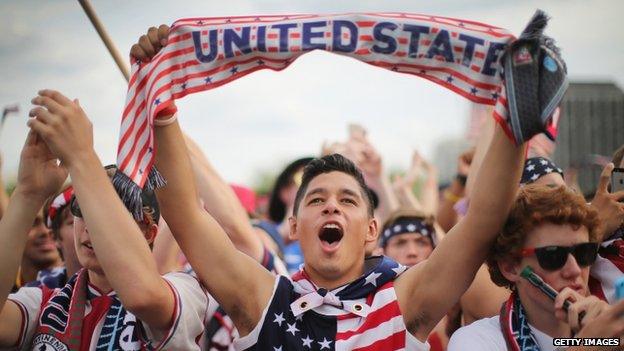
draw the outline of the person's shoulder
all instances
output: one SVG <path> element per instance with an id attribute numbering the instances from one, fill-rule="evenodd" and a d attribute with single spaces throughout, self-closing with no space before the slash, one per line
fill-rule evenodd
<path id="1" fill-rule="evenodd" d="M 499 316 L 481 319 L 459 329 L 451 336 L 448 347 L 448 351 L 470 350 L 499 351 L 508 350 L 501 330 Z"/>

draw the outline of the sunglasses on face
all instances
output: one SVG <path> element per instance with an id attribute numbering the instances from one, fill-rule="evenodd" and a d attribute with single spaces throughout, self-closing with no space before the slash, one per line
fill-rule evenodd
<path id="1" fill-rule="evenodd" d="M 72 196 L 70 203 L 70 212 L 71 212 L 73 216 L 81 218 L 83 217 L 79 206 L 77 200 L 75 196 Z"/>
<path id="2" fill-rule="evenodd" d="M 596 261 L 598 250 L 598 243 L 582 243 L 571 246 L 548 246 L 536 248 L 526 248 L 521 251 L 521 257 L 527 257 L 535 255 L 541 268 L 551 271 L 561 269 L 566 263 L 568 258 L 568 254 L 572 254 L 579 266 L 584 267 L 590 266 Z"/>

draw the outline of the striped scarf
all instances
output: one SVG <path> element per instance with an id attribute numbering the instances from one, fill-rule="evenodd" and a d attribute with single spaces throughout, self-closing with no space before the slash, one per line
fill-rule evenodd
<path id="1" fill-rule="evenodd" d="M 92 347 L 89 343 L 96 324 L 104 317 L 104 322 L 94 350 L 100 351 L 113 350 L 121 350 L 120 340 L 124 322 L 127 312 L 116 296 L 91 296 L 87 286 L 88 277 L 87 270 L 83 269 L 70 279 L 62 289 L 56 290 L 44 289 L 44 299 L 39 323 L 33 339 L 32 349 L 40 350 L 50 346 L 56 349 L 64 349 L 72 351 L 86 351 Z M 85 310 L 88 300 L 91 304 L 88 321 L 85 321 Z M 141 350 L 150 349 L 150 345 L 142 345 Z"/>
<path id="2" fill-rule="evenodd" d="M 526 91 L 513 83 L 504 85 L 501 59 L 508 49 L 513 50 L 511 43 L 523 43 L 539 38 L 548 18 L 538 10 L 518 41 L 507 30 L 477 22 L 438 16 L 400 13 L 358 13 L 330 15 L 293 15 L 191 18 L 177 20 L 171 27 L 167 45 L 149 62 L 142 62 L 132 58 L 131 73 L 126 103 L 121 122 L 117 164 L 121 172 L 115 181 L 125 185 L 136 206 L 140 206 L 139 188 L 159 186 L 159 182 L 152 181 L 155 146 L 153 125 L 155 116 L 165 109 L 170 110 L 174 100 L 195 93 L 216 88 L 261 69 L 283 70 L 301 55 L 313 50 L 322 50 L 354 58 L 363 62 L 395 72 L 414 75 L 434 82 L 453 91 L 475 103 L 495 106 L 494 116 L 513 140 L 520 144 L 525 136 L 518 132 L 524 122 L 518 120 L 518 111 L 523 112 L 523 105 L 542 106 L 534 102 L 544 100 L 534 91 Z M 517 53 L 512 51 L 514 63 L 505 74 L 512 75 L 517 67 L 531 61 L 532 54 L 524 47 Z M 546 99 L 548 106 L 542 113 L 549 117 L 559 102 Z M 509 100 L 513 109 L 507 109 L 506 91 L 516 91 Z M 547 125 L 544 130 L 553 138 L 556 130 L 549 130 Z M 543 126 L 529 127 L 531 134 Z M 549 68 L 557 68 L 556 63 L 551 59 Z M 531 71 L 528 79 L 534 79 L 535 72 Z"/>
<path id="3" fill-rule="evenodd" d="M 508 300 L 502 305 L 500 315 L 500 324 L 503 335 L 510 351 L 540 351 L 537 341 L 532 333 L 523 307 L 517 292 L 513 292 Z"/>

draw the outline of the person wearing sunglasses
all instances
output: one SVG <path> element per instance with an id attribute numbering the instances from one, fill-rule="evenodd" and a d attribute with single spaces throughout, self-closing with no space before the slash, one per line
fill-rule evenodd
<path id="1" fill-rule="evenodd" d="M 501 307 L 499 315 L 479 320 L 456 331 L 449 344 L 448 351 L 465 350 L 556 350 L 552 338 L 587 337 L 624 337 L 624 319 L 617 317 L 624 309 L 624 302 L 612 306 L 589 294 L 588 282 L 590 268 L 597 258 L 600 222 L 597 212 L 585 202 L 583 198 L 564 186 L 555 187 L 538 184 L 533 184 L 522 187 L 505 224 L 489 252 L 487 263 L 492 281 L 497 285 L 511 290 L 511 296 Z M 560 293 L 554 302 L 545 294 L 521 276 L 520 272 L 529 265 L 546 283 Z M 566 312 L 563 308 L 563 300 L 570 300 L 571 306 Z"/>
<path id="2" fill-rule="evenodd" d="M 22 157 L 15 204 L 10 204 L 8 212 L 0 224 L 0 239 L 4 244 L 0 251 L 0 348 L 44 350 L 198 350 L 208 303 L 206 292 L 192 275 L 181 273 L 160 275 L 150 249 L 158 230 L 159 206 L 153 191 L 144 189 L 140 195 L 144 204 L 138 213 L 130 213 L 128 204 L 119 198 L 120 184 L 112 185 L 111 178 L 117 171 L 115 167 L 103 167 L 93 147 L 93 134 L 90 121 L 76 100 L 72 101 L 55 90 L 43 90 L 31 101 L 38 106 L 31 111 L 28 125 L 31 129 Z M 10 288 L 7 277 L 15 275 L 19 256 L 24 249 L 27 228 L 46 198 L 57 191 L 69 172 L 75 193 L 69 206 L 74 219 L 74 245 L 81 268 L 60 290 L 43 287 L 23 288 L 7 297 Z"/>

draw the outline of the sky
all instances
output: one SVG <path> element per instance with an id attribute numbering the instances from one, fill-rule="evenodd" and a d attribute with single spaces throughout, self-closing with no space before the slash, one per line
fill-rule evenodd
<path id="1" fill-rule="evenodd" d="M 214 90 L 186 97 L 178 102 L 181 126 L 199 145 L 227 181 L 254 186 L 260 173 L 279 169 L 289 161 L 302 156 L 318 154 L 323 141 L 345 140 L 349 123 L 359 123 L 369 130 L 370 139 L 379 150 L 387 169 L 408 167 L 412 150 L 418 150 L 426 157 L 432 157 L 438 143 L 464 136 L 470 104 L 467 100 L 426 80 L 373 67 L 351 59 L 322 52 L 312 52 L 301 57 L 282 72 L 263 70 Z M 170 24 L 179 18 L 242 15 L 392 11 L 438 15 L 478 21 L 505 28 L 518 35 L 536 9 L 541 8 L 552 17 L 546 33 L 555 38 L 562 49 L 571 81 L 613 81 L 624 88 L 624 32 L 620 24 L 624 1 L 541 1 L 439 0 L 435 1 L 309 0 L 150 1 L 92 0 L 92 4 L 123 57 L 127 57 L 131 46 L 151 25 Z M 76 0 L 31 1 L 4 1 L 0 3 L 0 107 L 17 103 L 22 111 L 9 117 L 0 133 L 0 150 L 3 176 L 9 183 L 16 178 L 20 150 L 27 133 L 26 123 L 31 100 L 41 88 L 57 89 L 71 98 L 78 98 L 94 126 L 94 146 L 104 165 L 114 163 L 127 83 Z"/>

